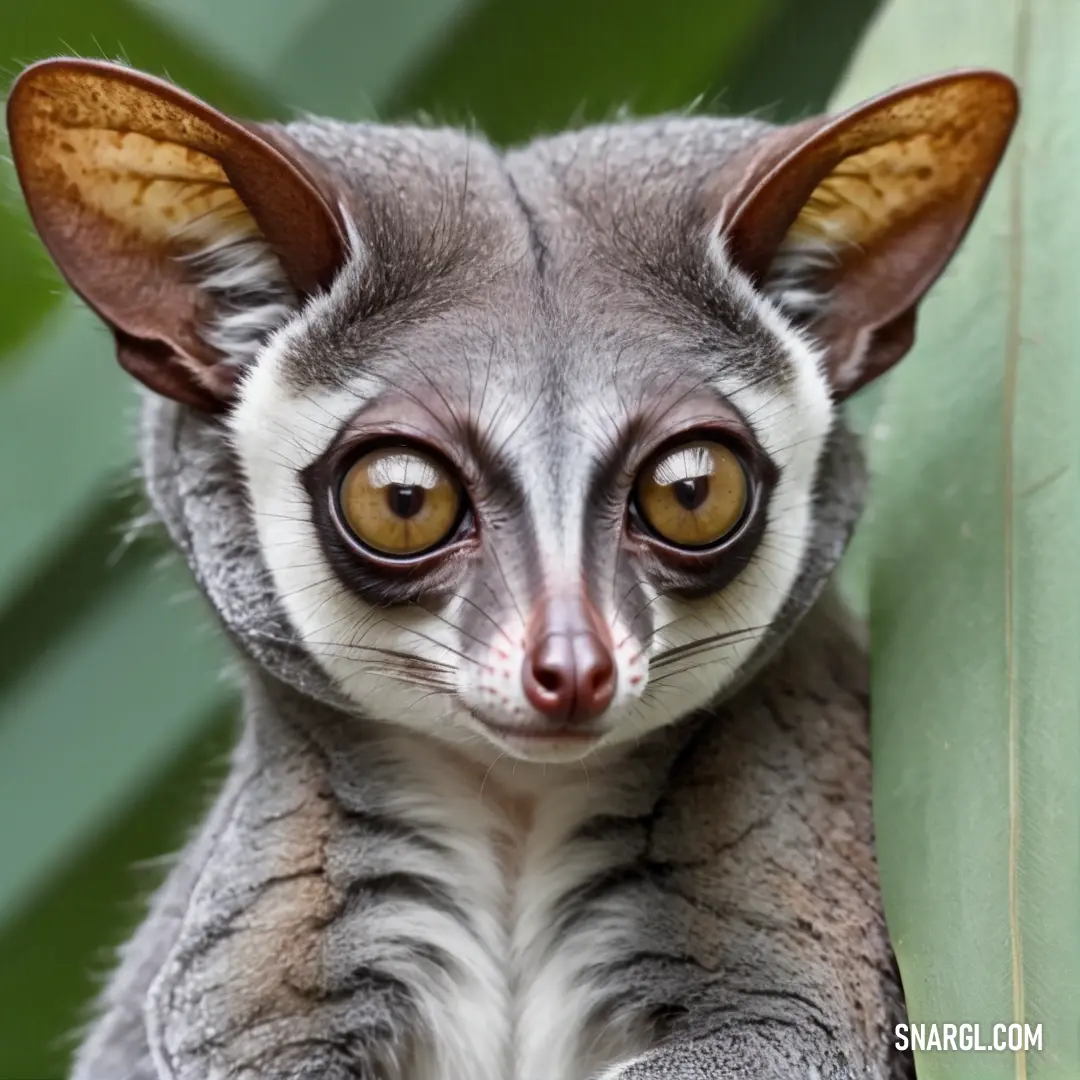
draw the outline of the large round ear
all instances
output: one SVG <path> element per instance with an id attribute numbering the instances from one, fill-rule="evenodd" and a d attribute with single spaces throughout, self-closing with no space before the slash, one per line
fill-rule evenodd
<path id="1" fill-rule="evenodd" d="M 57 58 L 32 65 L 14 82 L 7 105 L 8 130 L 16 169 L 34 224 L 66 280 L 114 331 L 120 362 L 131 374 L 160 393 L 209 411 L 226 406 L 233 393 L 237 360 L 222 347 L 219 321 L 231 314 L 234 326 L 258 320 L 244 305 L 273 309 L 328 285 L 346 253 L 345 233 L 327 197 L 286 139 L 236 121 L 165 82 L 113 63 Z"/>
<path id="2" fill-rule="evenodd" d="M 774 132 L 752 153 L 742 186 L 726 195 L 721 227 L 728 255 L 786 310 L 805 319 L 826 349 L 826 362 L 836 397 L 842 398 L 891 367 L 913 344 L 916 305 L 943 270 L 970 225 L 1006 147 L 1018 113 L 1018 91 L 1010 79 L 995 72 L 973 70 L 945 74 L 901 87 L 863 104 L 838 117 L 812 120 Z"/>

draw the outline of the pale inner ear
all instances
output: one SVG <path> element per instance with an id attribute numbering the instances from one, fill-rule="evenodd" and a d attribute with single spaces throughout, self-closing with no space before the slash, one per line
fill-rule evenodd
<path id="1" fill-rule="evenodd" d="M 947 154 L 949 139 L 940 135 L 922 133 L 890 141 L 844 158 L 814 190 L 785 237 L 782 247 L 811 245 L 868 246 L 885 235 L 895 226 L 904 224 L 928 207 L 954 197 L 962 184 L 956 167 Z"/>
<path id="2" fill-rule="evenodd" d="M 835 393 L 843 397 L 886 370 L 911 348 L 917 305 L 944 268 L 968 228 L 1005 149 L 1017 115 L 1017 88 L 1008 78 L 990 71 L 950 73 L 900 88 L 830 121 L 774 138 L 779 159 L 736 208 L 726 228 L 734 258 L 784 310 L 809 323 L 828 354 L 829 377 Z"/>
<path id="3" fill-rule="evenodd" d="M 224 404 L 234 392 L 236 367 L 251 356 L 296 307 L 299 298 L 329 285 L 347 250 L 342 226 L 300 151 L 279 134 L 235 121 L 167 83 L 117 65 L 81 60 L 50 60 L 32 66 L 14 82 L 8 101 L 8 127 L 15 165 L 35 225 L 66 279 L 116 333 L 121 364 L 153 389 L 203 408 Z"/>
<path id="4" fill-rule="evenodd" d="M 837 132 L 829 153 L 828 143 L 817 152 L 832 158 L 826 174 L 813 190 L 786 235 L 783 245 L 832 243 L 869 247 L 897 228 L 903 228 L 928 209 L 952 204 L 962 214 L 974 200 L 986 179 L 988 164 L 1000 152 L 1002 123 L 994 98 L 1002 93 L 999 85 L 989 90 L 982 79 L 961 79 L 941 82 L 868 111 Z"/>
<path id="5" fill-rule="evenodd" d="M 781 243 L 765 277 L 764 288 L 791 316 L 813 316 L 828 303 L 828 288 L 822 285 L 826 275 L 905 227 L 925 209 L 955 197 L 960 181 L 948 159 L 946 139 L 939 135 L 923 132 L 888 141 L 842 159 L 812 192 Z"/>
<path id="6" fill-rule="evenodd" d="M 50 156 L 84 206 L 100 214 L 104 221 L 130 235 L 153 245 L 171 248 L 174 255 L 202 245 L 223 231 L 234 239 L 260 235 L 255 221 L 231 185 L 221 165 L 211 157 L 196 150 L 136 133 L 94 128 L 70 128 L 62 132 L 42 154 Z"/>
<path id="7" fill-rule="evenodd" d="M 138 250 L 152 255 L 153 273 L 170 274 L 162 265 L 173 260 L 202 292 L 198 330 L 190 330 L 185 340 L 193 343 L 192 333 L 222 356 L 237 360 L 253 357 L 266 335 L 287 317 L 296 300 L 281 266 L 248 208 L 243 203 L 218 160 L 197 149 L 132 131 L 89 126 L 52 129 L 39 150 L 39 162 L 62 176 L 64 197 L 79 203 L 81 220 L 89 212 L 102 241 L 116 253 L 133 253 L 132 271 L 138 274 Z"/>
<path id="8" fill-rule="evenodd" d="M 961 223 L 967 221 L 1001 149 L 1002 119 L 979 80 L 961 80 L 903 97 L 858 116 L 806 155 L 810 162 L 820 160 L 826 173 L 811 191 L 779 245 L 764 276 L 764 289 L 794 317 L 816 317 L 827 307 L 837 274 L 891 250 L 899 253 L 906 235 L 914 235 L 921 221 L 935 215 Z M 911 252 L 891 265 L 897 281 L 929 257 Z"/>

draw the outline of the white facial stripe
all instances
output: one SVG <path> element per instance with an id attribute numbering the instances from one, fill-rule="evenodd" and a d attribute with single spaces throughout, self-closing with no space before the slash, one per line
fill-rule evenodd
<path id="1" fill-rule="evenodd" d="M 734 373 L 718 377 L 713 384 L 747 419 L 761 445 L 780 471 L 780 478 L 771 500 L 764 532 L 750 563 L 722 592 L 706 599 L 687 601 L 672 597 L 656 597 L 651 605 L 657 630 L 647 648 L 652 661 L 649 687 L 630 717 L 625 736 L 640 735 L 704 705 L 723 690 L 747 661 L 793 588 L 809 543 L 812 526 L 812 497 L 817 465 L 834 420 L 833 404 L 819 353 L 773 304 L 754 289 L 743 275 L 732 266 L 719 239 L 714 237 L 709 250 L 718 275 L 727 280 L 744 307 L 780 342 L 790 362 L 789 377 L 774 388 Z M 732 639 L 700 652 L 690 650 L 669 660 L 662 656 L 668 650 L 727 633 Z"/>
<path id="2" fill-rule="evenodd" d="M 492 656 L 474 657 L 461 650 L 455 624 L 467 613 L 462 599 L 438 617 L 416 608 L 377 609 L 362 600 L 340 584 L 322 550 L 299 474 L 322 455 L 357 408 L 386 389 L 380 382 L 358 374 L 343 388 L 292 393 L 285 370 L 290 348 L 302 343 L 333 302 L 332 296 L 314 302 L 270 339 L 241 389 L 241 399 L 231 418 L 233 441 L 247 477 L 262 552 L 288 616 L 313 656 L 366 714 L 468 745 L 478 741 L 483 728 L 468 710 L 474 706 L 509 718 L 532 710 L 524 698 L 521 675 L 524 652 L 524 623 L 510 620 L 494 638 Z M 445 666 L 447 686 L 433 694 L 431 685 L 410 685 L 403 676 L 388 674 L 376 648 L 411 654 Z M 493 409 L 493 442 L 507 441 L 522 419 L 506 409 Z M 639 687 L 643 679 L 627 677 L 626 687 Z"/>
<path id="3" fill-rule="evenodd" d="M 449 667 L 459 661 L 448 631 L 421 613 L 406 611 L 383 615 L 341 585 L 324 555 L 312 517 L 309 498 L 299 474 L 323 454 L 358 406 L 382 389 L 375 381 L 356 376 L 348 388 L 311 390 L 299 395 L 291 391 L 284 371 L 289 349 L 304 339 L 333 302 L 333 295 L 317 299 L 269 340 L 241 388 L 240 400 L 231 418 L 233 442 L 246 474 L 262 553 L 288 616 L 312 654 L 347 693 L 371 715 L 428 729 L 432 716 L 415 717 L 414 707 L 432 693 L 430 688 L 387 677 L 377 649 L 394 649 L 418 654 Z M 424 712 L 446 711 L 446 702 L 437 696 Z"/>

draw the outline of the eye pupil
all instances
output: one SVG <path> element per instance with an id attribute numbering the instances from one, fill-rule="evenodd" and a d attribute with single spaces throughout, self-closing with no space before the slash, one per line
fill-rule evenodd
<path id="1" fill-rule="evenodd" d="M 424 488 L 413 485 L 391 485 L 386 489 L 389 508 L 397 517 L 404 519 L 412 518 L 420 512 L 424 505 L 425 493 Z"/>
<path id="2" fill-rule="evenodd" d="M 691 512 L 700 508 L 705 502 L 709 494 L 709 478 L 705 476 L 700 476 L 681 480 L 672 485 L 672 492 L 676 500 L 683 509 Z"/>

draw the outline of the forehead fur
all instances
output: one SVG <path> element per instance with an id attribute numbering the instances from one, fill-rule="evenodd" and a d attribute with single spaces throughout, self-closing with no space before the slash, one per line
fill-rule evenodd
<path id="1" fill-rule="evenodd" d="M 341 290 L 310 340 L 296 343 L 286 372 L 298 391 L 311 384 L 338 384 L 367 362 L 387 367 L 401 350 L 439 359 L 430 366 L 460 382 L 465 368 L 490 351 L 502 375 L 539 376 L 548 384 L 610 374 L 617 355 L 621 381 L 655 380 L 669 351 L 676 351 L 680 368 L 691 358 L 724 356 L 725 368 L 783 380 L 789 371 L 782 351 L 711 257 L 702 190 L 733 154 L 769 129 L 757 121 L 682 117 L 596 127 L 539 140 L 503 155 L 480 137 L 455 130 L 316 122 L 291 125 L 287 133 L 317 160 L 358 229 L 362 254 L 349 290 Z"/>

